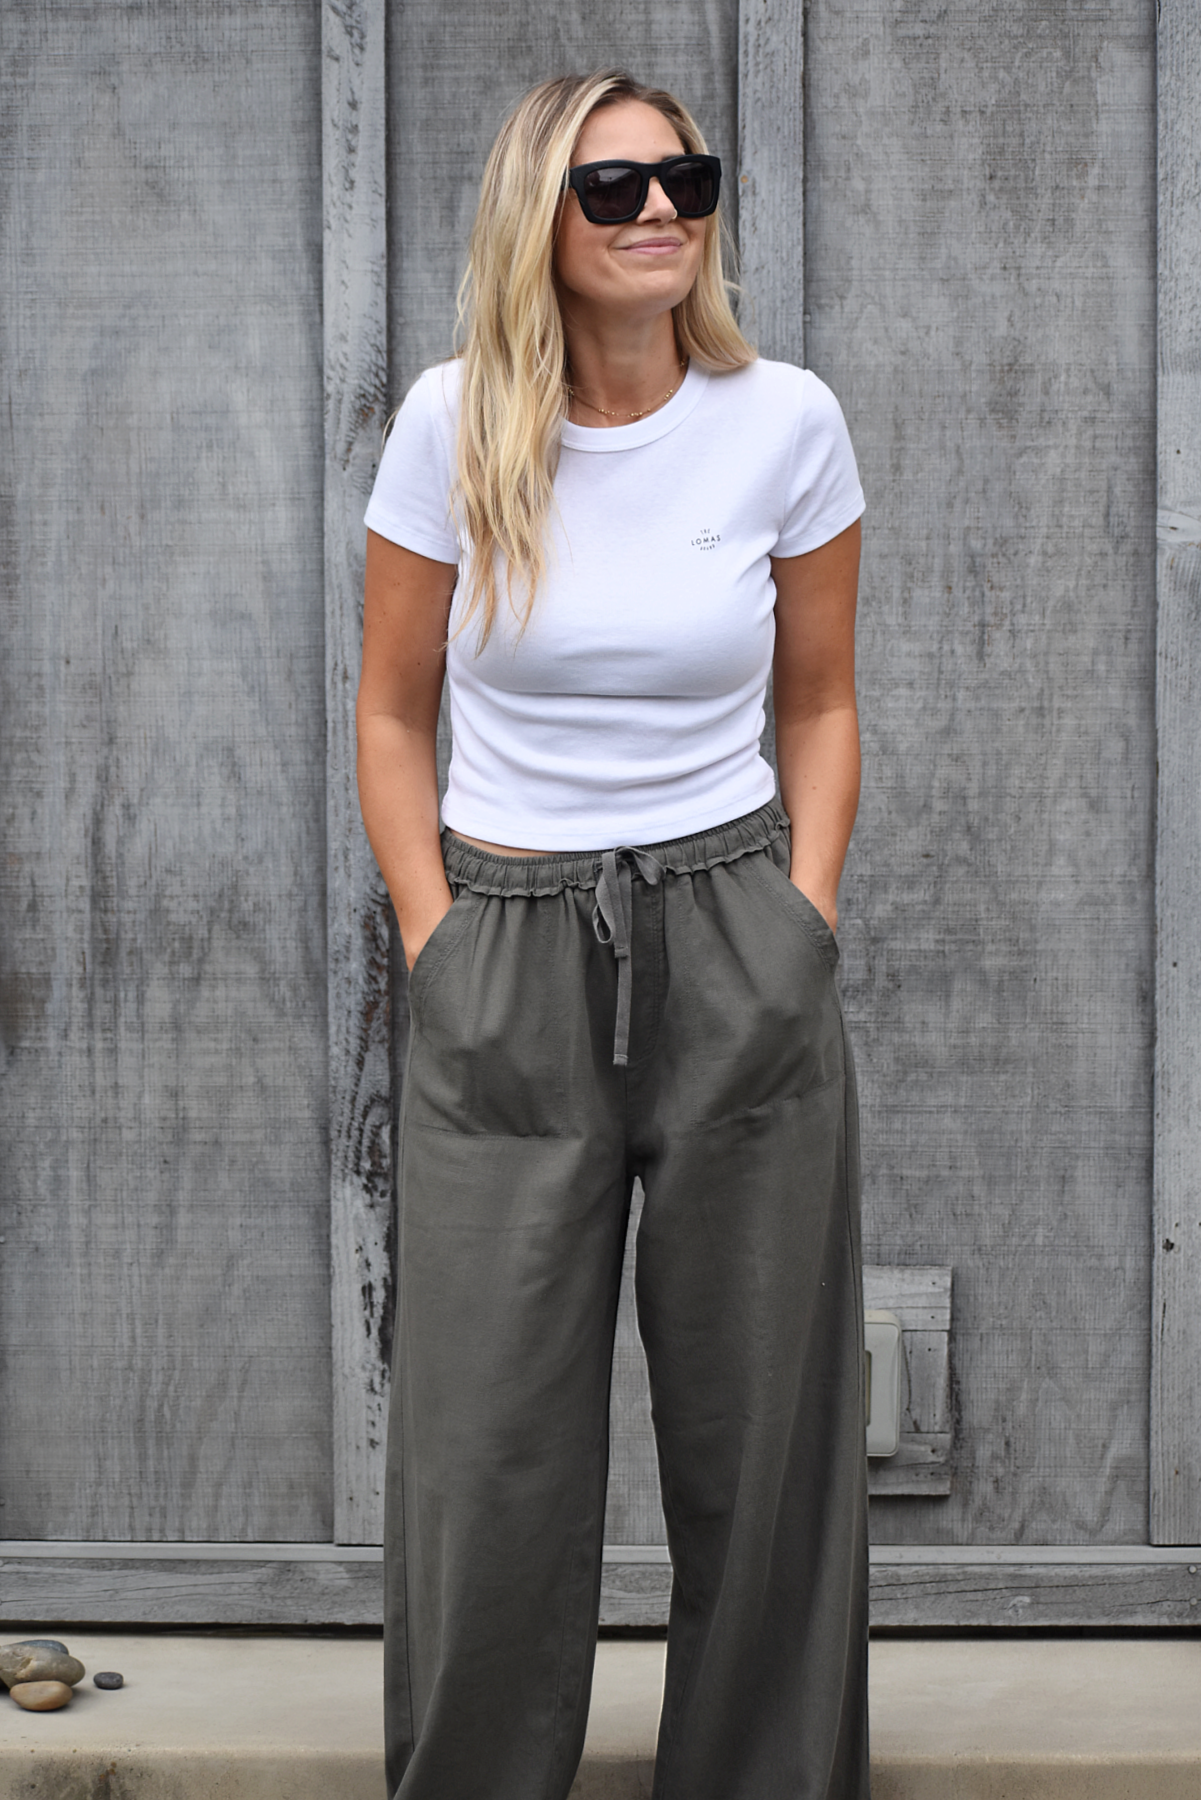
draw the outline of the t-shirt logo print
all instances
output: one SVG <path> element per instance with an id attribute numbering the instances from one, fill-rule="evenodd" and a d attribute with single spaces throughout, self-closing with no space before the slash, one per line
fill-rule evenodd
<path id="1" fill-rule="evenodd" d="M 717 548 L 721 541 L 720 533 L 706 527 L 691 539 L 691 546 L 701 551 L 709 551 Z"/>

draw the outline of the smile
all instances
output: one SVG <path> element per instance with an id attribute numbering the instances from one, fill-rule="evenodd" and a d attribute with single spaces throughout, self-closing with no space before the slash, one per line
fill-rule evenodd
<path id="1" fill-rule="evenodd" d="M 677 252 L 683 248 L 683 244 L 677 240 L 664 238 L 643 240 L 620 247 L 623 252 L 639 255 L 662 256 Z"/>

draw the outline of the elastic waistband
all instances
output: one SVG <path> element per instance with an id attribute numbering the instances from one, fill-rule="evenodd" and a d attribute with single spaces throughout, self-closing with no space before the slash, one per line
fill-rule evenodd
<path id="1" fill-rule="evenodd" d="M 444 829 L 441 840 L 447 876 L 452 885 L 485 895 L 539 897 L 558 893 L 567 888 L 595 889 L 605 852 L 617 846 L 528 857 L 507 856 L 481 850 Z M 766 848 L 788 828 L 788 819 L 778 801 L 773 800 L 751 814 L 695 834 L 659 843 L 635 846 L 656 860 L 667 875 L 695 873 Z"/>

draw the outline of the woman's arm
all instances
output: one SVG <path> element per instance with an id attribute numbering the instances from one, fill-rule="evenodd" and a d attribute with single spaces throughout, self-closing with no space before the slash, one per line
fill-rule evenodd
<path id="1" fill-rule="evenodd" d="M 457 574 L 456 566 L 428 559 L 368 532 L 362 670 L 356 709 L 359 796 L 367 834 L 396 910 L 408 965 L 411 969 L 423 945 L 452 903 L 440 849 L 435 743 L 451 600 Z"/>
<path id="2" fill-rule="evenodd" d="M 861 531 L 858 522 L 825 545 L 804 555 L 771 560 L 777 594 L 773 689 L 777 757 L 782 801 L 792 828 L 791 879 L 836 928 L 837 891 L 859 799 L 860 757 L 854 678 L 854 633 Z"/>

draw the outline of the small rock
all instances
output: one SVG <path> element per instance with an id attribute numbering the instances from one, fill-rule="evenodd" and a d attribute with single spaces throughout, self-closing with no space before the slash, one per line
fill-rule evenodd
<path id="1" fill-rule="evenodd" d="M 0 1651 L 0 1678 L 9 1686 L 47 1681 L 58 1681 L 74 1687 L 86 1673 L 83 1663 L 67 1654 L 41 1649 L 29 1649 L 19 1646 L 8 1646 Z"/>
<path id="2" fill-rule="evenodd" d="M 24 1640 L 1 1647 L 5 1649 L 38 1649 L 57 1652 L 64 1655 L 68 1654 L 68 1647 L 63 1643 L 57 1640 L 38 1640 Z"/>
<path id="3" fill-rule="evenodd" d="M 70 1702 L 73 1690 L 69 1684 L 54 1679 L 14 1684 L 10 1690 L 11 1698 L 24 1709 L 34 1711 L 47 1711 L 62 1708 Z"/>
<path id="4" fill-rule="evenodd" d="M 94 1685 L 99 1689 L 115 1690 L 123 1687 L 123 1676 L 120 1672 L 108 1671 L 103 1671 L 95 1674 L 93 1678 Z"/>

